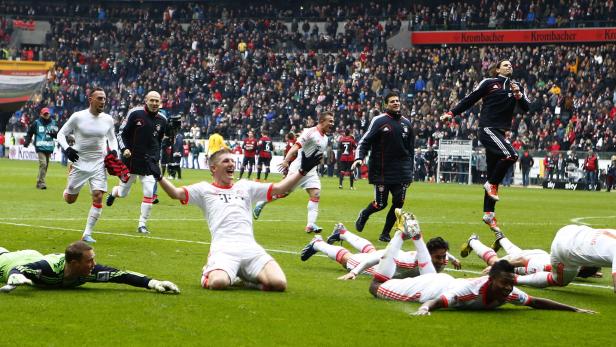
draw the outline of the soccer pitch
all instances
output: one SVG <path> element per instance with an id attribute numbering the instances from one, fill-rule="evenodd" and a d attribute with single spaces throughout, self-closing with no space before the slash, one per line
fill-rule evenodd
<path id="1" fill-rule="evenodd" d="M 112 207 L 105 207 L 94 234 L 98 263 L 143 273 L 155 278 L 173 281 L 182 289 L 181 295 L 166 295 L 124 285 L 90 283 L 73 290 L 40 290 L 20 287 L 8 294 L 0 294 L 0 311 L 3 335 L 0 345 L 39 346 L 126 346 L 149 345 L 165 346 L 212 345 L 247 346 L 381 346 L 422 345 L 471 346 L 492 344 L 509 346 L 540 345 L 612 345 L 614 333 L 609 330 L 616 318 L 615 300 L 608 268 L 603 279 L 578 280 L 568 287 L 541 290 L 522 287 L 527 293 L 598 311 L 597 316 L 558 311 L 544 311 L 506 305 L 495 311 L 435 311 L 430 317 L 410 317 L 419 304 L 377 300 L 368 293 L 369 276 L 361 276 L 354 281 L 337 281 L 345 272 L 340 265 L 325 257 L 315 256 L 305 263 L 299 260 L 299 251 L 312 237 L 304 233 L 307 195 L 300 190 L 285 199 L 268 205 L 255 225 L 255 237 L 281 265 L 289 280 L 286 293 L 269 293 L 237 288 L 226 291 L 208 291 L 200 287 L 200 274 L 208 253 L 210 236 L 201 212 L 196 206 L 182 206 L 159 191 L 161 203 L 154 206 L 149 224 L 151 235 L 145 236 L 136 233 L 142 185 L 136 183 L 127 199 L 118 199 Z M 0 160 L 0 245 L 10 250 L 35 249 L 43 253 L 62 252 L 68 243 L 79 239 L 91 202 L 87 187 L 73 206 L 63 203 L 62 194 L 66 181 L 66 169 L 55 162 L 50 165 L 46 191 L 35 190 L 37 162 Z M 500 225 L 509 238 L 523 248 L 549 249 L 553 236 L 559 228 L 574 221 L 587 223 L 595 227 L 615 227 L 614 196 L 603 192 L 550 191 L 538 189 L 501 188 L 497 212 Z M 426 239 L 439 235 L 449 241 L 452 253 L 458 257 L 460 244 L 474 231 L 488 245 L 493 241 L 492 232 L 481 222 L 483 195 L 481 186 L 415 183 L 409 188 L 405 208 L 417 215 Z M 327 237 L 336 222 L 344 222 L 352 231 L 357 212 L 372 199 L 372 187 L 365 181 L 356 182 L 357 191 L 349 191 L 347 179 L 344 190 L 339 190 L 337 178 L 324 178 L 318 222 Z M 377 240 L 387 211 L 372 216 L 361 236 L 368 238 L 380 249 L 386 245 Z M 462 260 L 463 271 L 450 273 L 457 277 L 473 277 L 484 268 L 484 263 L 473 254 Z M 208 171 L 183 170 L 184 180 L 172 182 L 177 185 L 209 180 Z M 109 189 L 118 179 L 110 177 Z"/>

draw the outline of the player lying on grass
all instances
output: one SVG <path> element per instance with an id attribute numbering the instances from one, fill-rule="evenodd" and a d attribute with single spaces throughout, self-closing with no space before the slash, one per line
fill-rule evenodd
<path id="1" fill-rule="evenodd" d="M 611 267 L 615 293 L 616 291 L 616 229 L 595 229 L 582 225 L 567 225 L 559 230 L 553 240 L 550 253 L 551 271 L 546 271 L 524 276 L 519 276 L 515 279 L 517 284 L 537 287 L 558 286 L 565 286 L 572 282 L 582 267 Z"/>
<path id="2" fill-rule="evenodd" d="M 349 231 L 342 223 L 337 223 L 332 233 L 325 243 L 320 235 L 316 235 L 309 244 L 305 246 L 301 253 L 301 260 L 305 261 L 318 252 L 322 252 L 340 264 L 350 272 L 345 275 L 337 278 L 343 280 L 355 279 L 358 274 L 374 274 L 374 265 L 377 265 L 385 250 L 376 250 L 373 244 L 369 241 Z M 450 259 L 456 269 L 460 269 L 461 265 L 457 259 L 448 253 L 449 246 L 447 242 L 440 237 L 439 236 L 428 241 L 427 246 L 434 266 L 438 273 L 445 267 Z M 398 278 L 414 277 L 419 275 L 416 251 L 404 251 L 400 250 L 395 257 L 396 271 L 393 277 Z M 343 247 L 332 245 L 337 241 L 346 241 L 361 253 L 354 254 Z"/>
<path id="3" fill-rule="evenodd" d="M 298 171 L 291 173 L 280 182 L 272 184 L 241 180 L 234 184 L 233 177 L 236 166 L 234 157 L 228 149 L 221 149 L 210 157 L 209 164 L 214 183 L 202 182 L 177 189 L 169 180 L 159 178 L 161 187 L 171 198 L 179 200 L 184 204 L 194 204 L 202 209 L 207 220 L 211 234 L 210 254 L 202 273 L 201 283 L 204 288 L 215 289 L 226 289 L 239 277 L 250 286 L 254 286 L 262 290 L 285 291 L 287 284 L 285 274 L 275 260 L 255 241 L 251 209 L 252 203 L 261 200 L 271 200 L 274 195 L 289 191 L 309 172 L 320 162 L 322 155 L 316 151 L 309 155 L 302 153 L 300 157 L 301 164 Z"/>
<path id="4" fill-rule="evenodd" d="M 397 219 L 396 226 L 396 232 L 377 267 L 370 288 L 370 293 L 378 298 L 401 301 L 409 301 L 423 303 L 415 315 L 429 315 L 431 311 L 441 308 L 478 309 L 493 309 L 508 302 L 513 304 L 528 306 L 539 309 L 566 310 L 587 313 L 594 313 L 593 311 L 581 309 L 546 299 L 531 297 L 522 291 L 514 287 L 514 268 L 507 260 L 501 260 L 493 265 L 488 276 L 469 279 L 456 279 L 449 275 L 436 272 L 427 249 L 423 241 L 419 225 L 412 214 L 400 212 L 399 208 L 396 212 Z M 406 239 L 412 239 L 416 247 L 420 276 L 412 278 L 398 279 L 391 279 L 396 269 L 394 258 Z"/>
<path id="5" fill-rule="evenodd" d="M 539 249 L 530 249 L 524 250 L 513 244 L 501 231 L 501 238 L 496 240 L 493 248 L 489 248 L 480 241 L 477 235 L 473 234 L 469 238 L 463 245 L 461 251 L 461 257 L 467 257 L 471 250 L 487 263 L 488 267 L 482 271 L 486 274 L 489 273 L 490 267 L 495 263 L 502 259 L 506 260 L 515 267 L 514 272 L 519 275 L 526 275 L 544 271 L 548 272 L 552 270 L 550 254 L 543 250 Z M 599 271 L 600 267 L 582 267 L 577 276 L 583 278 L 592 277 L 602 277 Z M 499 258 L 494 248 L 495 244 L 504 249 L 507 255 L 501 258 Z"/>
<path id="6" fill-rule="evenodd" d="M 0 291 L 9 292 L 21 285 L 30 285 L 41 288 L 71 288 L 83 285 L 87 282 L 104 282 L 121 283 L 139 287 L 153 289 L 159 292 L 176 293 L 181 292 L 173 282 L 156 280 L 138 273 L 120 270 L 96 263 L 94 249 L 84 241 L 76 241 L 67 247 L 64 254 L 52 254 L 44 255 L 34 250 L 25 250 L 12 252 L 0 247 L 0 281 L 7 284 Z"/>

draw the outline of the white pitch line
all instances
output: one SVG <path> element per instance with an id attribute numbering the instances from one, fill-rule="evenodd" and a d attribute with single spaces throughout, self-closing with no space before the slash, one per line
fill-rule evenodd
<path id="1" fill-rule="evenodd" d="M 25 221 L 29 220 L 44 221 L 82 221 L 86 218 L 60 218 L 46 217 L 42 218 L 32 217 L 10 217 L 4 218 L 0 217 L 0 221 Z M 483 225 L 483 222 L 464 222 L 448 221 L 426 220 L 422 220 L 421 224 L 456 225 Z M 204 218 L 149 218 L 148 221 L 172 221 L 205 222 Z M 500 225 L 559 225 L 562 223 L 554 222 L 505 222 Z M 305 219 L 296 220 L 290 219 L 259 219 L 256 223 L 263 222 L 271 223 L 288 222 L 305 222 Z M 138 218 L 113 218 L 114 221 L 138 221 Z M 339 223 L 341 220 L 320 220 L 324 223 Z"/>
<path id="2" fill-rule="evenodd" d="M 587 217 L 582 217 L 574 218 L 570 219 L 571 222 L 576 224 L 580 224 L 590 226 L 593 224 L 589 223 L 583 222 L 584 220 L 593 219 L 611 219 L 616 218 L 616 216 L 589 216 Z"/>
<path id="3" fill-rule="evenodd" d="M 96 234 L 100 234 L 133 238 L 140 238 L 174 242 L 210 245 L 211 242 L 191 240 L 167 238 L 154 236 L 147 236 L 131 234 L 119 233 L 100 231 L 96 231 Z M 66 228 L 35 225 L 20 223 L 4 222 L 0 221 L 0 224 L 10 225 L 22 227 L 32 227 L 44 229 L 66 231 L 72 231 L 81 232 L 83 230 Z M 608 289 L 612 289 L 611 286 L 580 283 L 572 282 L 571 285 L 596 288 Z M 268 252 L 295 255 L 300 255 L 300 252 L 274 249 L 264 249 Z M 453 272 L 457 272 L 482 275 L 482 272 L 478 271 L 467 270 L 445 269 L 445 271 Z M 327 257 L 323 255 L 317 254 L 316 256 Z"/>

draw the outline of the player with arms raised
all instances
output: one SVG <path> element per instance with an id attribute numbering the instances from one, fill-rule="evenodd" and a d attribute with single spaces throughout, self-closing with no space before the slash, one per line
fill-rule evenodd
<path id="1" fill-rule="evenodd" d="M 92 197 L 92 205 L 89 211 L 85 228 L 81 239 L 88 242 L 97 242 L 91 236 L 95 225 L 102 212 L 102 201 L 103 195 L 107 190 L 107 179 L 104 162 L 108 146 L 112 155 L 117 157 L 118 146 L 116 141 L 113 117 L 103 112 L 106 102 L 106 94 L 102 88 L 93 88 L 90 92 L 89 98 L 90 108 L 73 113 L 58 133 L 57 140 L 69 159 L 73 163 L 69 172 L 67 186 L 63 194 L 65 202 L 72 204 L 77 200 L 80 190 L 87 182 L 90 186 Z M 71 147 L 65 138 L 72 133 L 74 134 L 75 144 Z"/>
<path id="2" fill-rule="evenodd" d="M 327 135 L 334 125 L 334 115 L 330 112 L 324 112 L 320 115 L 318 125 L 304 130 L 296 142 L 286 155 L 283 161 L 280 165 L 280 169 L 284 172 L 295 173 L 300 169 L 301 161 L 301 153 L 311 153 L 316 152 L 323 153 L 327 150 L 328 139 Z M 304 230 L 308 233 L 315 232 L 321 232 L 322 228 L 316 225 L 316 221 L 318 216 L 318 207 L 320 198 L 321 184 L 316 168 L 306 174 L 298 183 L 301 188 L 305 189 L 309 196 L 309 201 L 307 207 L 307 224 Z M 257 220 L 266 202 L 261 200 L 255 207 L 253 211 L 253 217 Z M 281 197 L 286 196 L 283 193 Z"/>
<path id="3" fill-rule="evenodd" d="M 236 164 L 232 153 L 227 149 L 221 149 L 210 157 L 209 164 L 213 179 L 212 183 L 203 182 L 184 187 L 177 188 L 167 180 L 159 178 L 161 187 L 171 198 L 179 200 L 184 204 L 196 205 L 202 209 L 207 220 L 211 234 L 210 254 L 202 274 L 202 287 L 210 289 L 225 289 L 232 285 L 238 276 L 249 284 L 262 290 L 275 291 L 285 291 L 287 284 L 285 274 L 275 260 L 255 241 L 251 211 L 252 203 L 259 200 L 271 200 L 274 195 L 289 191 L 319 163 L 322 157 L 321 153 L 314 151 L 308 156 L 303 152 L 299 158 L 299 170 L 292 172 L 280 182 L 272 184 L 261 183 L 245 180 L 240 180 L 234 184 L 233 179 Z"/>

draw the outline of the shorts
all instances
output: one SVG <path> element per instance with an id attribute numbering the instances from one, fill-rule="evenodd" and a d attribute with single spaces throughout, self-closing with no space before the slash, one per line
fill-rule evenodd
<path id="1" fill-rule="evenodd" d="M 257 277 L 267 263 L 274 260 L 260 245 L 256 244 L 238 247 L 237 244 L 232 244 L 227 247 L 216 247 L 219 249 L 212 252 L 208 257 L 207 263 L 203 269 L 202 275 L 207 276 L 212 270 L 221 270 L 227 272 L 232 284 L 237 276 L 246 281 L 253 282 L 257 282 Z"/>
<path id="2" fill-rule="evenodd" d="M 408 301 L 424 303 L 430 300 L 438 297 L 448 289 L 452 285 L 455 280 L 451 275 L 439 273 L 431 273 L 416 277 L 400 279 L 392 279 L 387 281 L 380 285 L 377 291 L 377 297 L 381 299 L 400 301 Z"/>
<path id="3" fill-rule="evenodd" d="M 263 165 L 269 167 L 271 162 L 271 158 L 259 158 L 259 165 Z"/>
<path id="4" fill-rule="evenodd" d="M 349 172 L 351 171 L 351 167 L 353 163 L 354 162 L 344 161 L 340 161 L 339 164 L 339 171 L 342 172 Z"/>
<path id="5" fill-rule="evenodd" d="M 245 166 L 249 164 L 252 166 L 256 165 L 255 164 L 255 157 L 245 157 L 247 156 L 243 157 L 242 166 Z"/>
<path id="6" fill-rule="evenodd" d="M 72 195 L 78 194 L 83 186 L 87 183 L 89 183 L 90 189 L 91 192 L 97 190 L 105 192 L 107 191 L 107 174 L 103 164 L 101 161 L 100 165 L 89 166 L 85 165 L 86 169 L 78 168 L 74 165 L 72 166 L 68 176 L 67 185 L 65 192 Z"/>
<path id="7" fill-rule="evenodd" d="M 295 188 L 300 187 L 303 189 L 321 189 L 321 184 L 320 179 L 317 173 L 316 169 L 313 169 L 302 178 L 301 179 L 295 187 Z"/>

